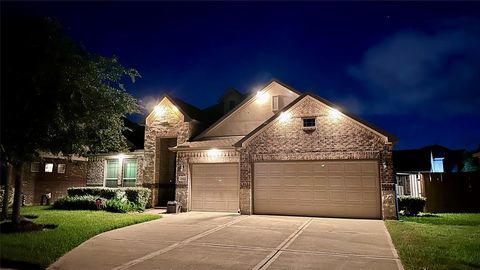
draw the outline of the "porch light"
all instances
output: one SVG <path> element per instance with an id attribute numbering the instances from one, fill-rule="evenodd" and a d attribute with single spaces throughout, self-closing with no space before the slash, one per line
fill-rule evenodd
<path id="1" fill-rule="evenodd" d="M 155 116 L 160 117 L 161 117 L 165 114 L 166 110 L 165 107 L 158 105 L 157 104 L 154 108 L 154 110 Z"/>
<path id="2" fill-rule="evenodd" d="M 335 120 L 339 119 L 341 115 L 340 111 L 336 110 L 338 109 L 331 108 L 329 112 L 329 117 L 334 120 Z"/>
<path id="3" fill-rule="evenodd" d="M 222 152 L 218 149 L 214 148 L 210 149 L 207 152 L 208 157 L 215 158 L 219 157 L 221 153 Z"/>
<path id="4" fill-rule="evenodd" d="M 262 104 L 268 101 L 268 97 L 269 97 L 267 93 L 265 91 L 259 90 L 261 91 L 257 91 L 256 96 L 256 101 L 261 104 Z"/>
<path id="5" fill-rule="evenodd" d="M 281 112 L 281 115 L 280 113 L 279 118 L 280 122 L 284 123 L 291 119 L 291 113 L 287 112 Z"/>

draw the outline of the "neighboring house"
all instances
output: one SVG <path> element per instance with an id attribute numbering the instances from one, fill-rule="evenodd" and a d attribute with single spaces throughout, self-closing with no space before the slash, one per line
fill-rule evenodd
<path id="1" fill-rule="evenodd" d="M 398 195 L 408 195 L 416 197 L 425 197 L 425 181 L 429 180 L 442 178 L 443 173 L 453 173 L 462 171 L 463 167 L 463 156 L 464 150 L 451 150 L 445 147 L 438 145 L 431 145 L 420 149 L 404 150 L 399 150 L 393 151 L 393 162 L 396 180 L 397 180 L 397 191 Z"/>
<path id="2" fill-rule="evenodd" d="M 216 211 L 239 212 L 243 214 L 269 214 L 367 218 L 396 218 L 392 152 L 393 137 L 372 125 L 345 112 L 337 110 L 335 105 L 313 94 L 300 92 L 276 80 L 272 80 L 256 93 L 246 96 L 233 89 L 227 91 L 215 105 L 201 110 L 169 95 L 164 95 L 146 119 L 143 151 L 102 155 L 88 161 L 86 185 L 93 186 L 141 186 L 152 189 L 152 205 L 165 205 L 167 201 L 175 200 L 182 204 L 182 211 Z"/>

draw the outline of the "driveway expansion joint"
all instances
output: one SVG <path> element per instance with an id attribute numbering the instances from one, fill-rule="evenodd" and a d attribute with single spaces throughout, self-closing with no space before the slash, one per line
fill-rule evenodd
<path id="1" fill-rule="evenodd" d="M 163 254 L 176 248 L 184 245 L 196 240 L 213 233 L 217 231 L 232 225 L 245 219 L 249 216 L 239 216 L 239 217 L 229 222 L 222 224 L 204 232 L 198 234 L 186 239 L 179 242 L 173 244 L 164 248 L 150 253 L 134 260 L 132 260 L 117 267 L 113 268 L 113 270 L 122 270 L 127 269 L 138 264 L 153 258 L 159 255 Z"/>
<path id="2" fill-rule="evenodd" d="M 274 250 L 265 258 L 258 264 L 252 269 L 254 270 L 258 270 L 267 269 L 269 265 L 275 261 L 278 257 L 284 248 L 288 247 L 303 231 L 312 222 L 313 218 L 310 218 L 298 227 L 296 231 L 295 231 L 288 237 Z"/>

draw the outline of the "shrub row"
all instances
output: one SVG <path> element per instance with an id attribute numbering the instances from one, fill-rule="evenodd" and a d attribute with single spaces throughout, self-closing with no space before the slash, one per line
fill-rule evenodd
<path id="1" fill-rule="evenodd" d="M 90 210 L 101 209 L 112 212 L 118 212 L 123 213 L 131 211 L 144 211 L 149 201 L 151 191 L 146 188 L 139 188 L 135 187 L 127 188 L 114 188 L 92 187 L 79 187 L 77 188 L 69 188 L 67 191 L 67 196 L 59 199 L 54 203 L 53 207 L 58 209 L 81 210 L 79 209 Z M 101 200 L 101 205 L 97 208 L 96 200 L 100 198 Z"/>
<path id="2" fill-rule="evenodd" d="M 407 216 L 414 216 L 418 215 L 421 211 L 423 211 L 426 204 L 426 198 L 407 196 L 398 196 L 398 202 L 399 210 L 402 211 L 403 209 L 403 214 Z"/>

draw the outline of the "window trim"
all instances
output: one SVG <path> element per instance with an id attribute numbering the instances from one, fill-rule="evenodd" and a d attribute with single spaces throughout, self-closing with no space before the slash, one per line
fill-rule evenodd
<path id="1" fill-rule="evenodd" d="M 59 163 L 57 166 L 57 173 L 61 174 L 65 174 L 66 172 L 66 164 L 64 163 Z M 62 164 L 63 169 L 61 172 L 60 168 Z"/>
<path id="2" fill-rule="evenodd" d="M 312 117 L 314 116 L 310 117 L 302 117 L 302 129 L 305 130 L 315 130 L 316 128 L 316 117 Z M 307 120 L 313 120 L 313 125 L 307 125 L 307 126 L 305 125 Z"/>
<path id="3" fill-rule="evenodd" d="M 276 112 L 276 111 L 280 110 L 280 96 L 276 95 L 278 96 L 272 96 L 272 111 Z"/>
<path id="4" fill-rule="evenodd" d="M 47 173 L 53 173 L 54 169 L 54 163 L 50 162 L 46 162 L 48 163 L 45 163 L 44 168 L 44 172 Z M 51 171 L 47 171 L 47 165 L 51 165 Z"/>
<path id="5" fill-rule="evenodd" d="M 130 187 L 135 187 L 136 185 L 138 169 L 137 163 L 137 159 L 135 158 L 125 158 L 122 163 L 122 186 L 125 186 L 125 180 L 129 181 L 133 180 L 133 186 L 127 186 Z M 126 165 L 127 161 L 133 161 L 135 165 L 135 177 L 133 178 L 126 178 L 125 175 Z"/>
<path id="6" fill-rule="evenodd" d="M 30 172 L 35 173 L 41 172 L 40 171 L 40 162 L 31 162 L 30 165 Z M 36 166 L 36 170 L 34 170 L 34 164 L 38 165 Z"/>
<path id="7" fill-rule="evenodd" d="M 107 181 L 111 180 L 112 181 L 115 179 L 115 187 L 118 187 L 119 166 L 119 162 L 120 163 L 118 159 L 113 158 L 111 159 L 105 159 L 104 168 L 104 187 L 110 187 L 108 186 L 107 185 Z M 108 176 L 108 162 L 110 161 L 114 161 L 117 163 L 116 178 L 110 178 L 106 177 Z"/>

